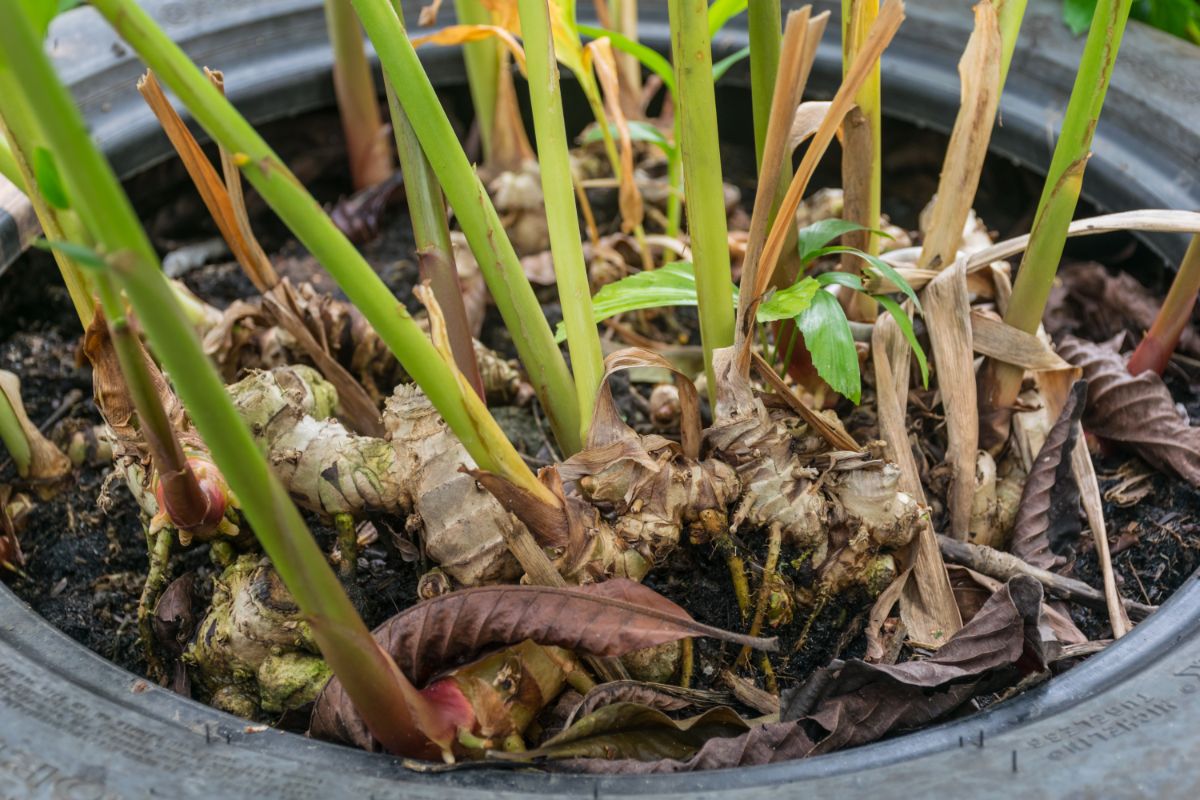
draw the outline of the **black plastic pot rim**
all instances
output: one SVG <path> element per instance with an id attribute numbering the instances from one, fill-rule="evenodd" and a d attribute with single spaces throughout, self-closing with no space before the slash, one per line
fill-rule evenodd
<path id="1" fill-rule="evenodd" d="M 841 775 L 854 785 L 854 774 L 877 769 L 900 769 L 905 762 L 956 749 L 982 763 L 988 742 L 1031 720 L 1061 715 L 1175 655 L 1180 644 L 1194 638 L 1200 627 L 1200 586 L 1194 576 L 1157 612 L 1120 641 L 1063 676 L 976 715 L 886 741 L 812 759 L 731 770 L 664 776 L 590 776 L 533 774 L 501 770 L 485 765 L 445 775 L 412 777 L 400 786 L 424 791 L 439 786 L 518 793 L 647 794 L 767 789 Z M 1143 206 L 1200 208 L 1200 191 L 1195 182 L 1167 181 L 1171 166 L 1160 163 L 1164 155 L 1136 141 L 1135 132 L 1101 126 L 1088 176 L 1095 191 L 1088 199 L 1105 210 Z M 258 123 L 329 105 L 329 57 L 315 37 L 312 48 L 292 51 L 260 69 L 258 80 L 229 80 L 231 97 Z M 938 60 L 921 51 L 920 36 L 910 48 L 894 48 L 884 66 L 884 80 L 893 88 L 887 97 L 889 114 L 945 130 L 957 104 L 958 83 L 945 58 Z M 95 134 L 125 176 L 163 161 L 170 153 L 150 117 L 139 105 L 115 102 L 84 96 Z M 1020 72 L 1013 73 L 1002 106 L 1005 125 L 995 138 L 997 152 L 1033 167 L 1046 163 L 1049 151 L 1040 137 L 1046 126 L 1049 92 L 1025 91 Z M 286 735 L 269 741 L 261 735 L 238 739 L 248 747 L 274 752 L 301 744 L 311 754 L 331 752 L 345 763 L 348 774 L 400 777 L 405 774 L 398 761 Z M 31 611 L 0 612 L 0 652 L 8 636 L 16 649 L 35 656 L 28 646 L 35 638 Z M 455 51 L 426 49 L 422 56 L 446 86 L 465 80 Z M 840 72 L 840 53 L 827 41 L 819 51 L 813 82 L 829 87 Z M 645 40 L 664 48 L 669 39 L 664 19 L 649 19 L 639 30 Z M 745 43 L 745 31 L 725 31 L 714 43 L 715 56 L 731 52 Z M 1187 241 L 1180 237 L 1153 237 L 1151 245 L 1167 258 L 1181 252 Z M 0 609 L 20 603 L 5 588 L 0 587 Z M 233 731 L 245 723 L 205 709 L 206 717 L 224 718 Z M 65 637 L 56 631 L 45 631 L 54 641 L 51 651 L 65 647 Z M 63 679 L 90 686 L 91 678 L 63 671 Z M 727 81 L 746 83 L 745 68 L 732 70 Z M 291 4 L 310 12 L 314 1 Z M 97 669 L 103 679 L 116 668 Z M 1104 158 L 1105 151 L 1122 154 L 1119 158 Z M 1013 774 L 1020 769 L 1013 749 Z M 99 111 L 102 102 L 111 103 L 107 111 Z M 74 668 L 89 662 L 79 657 Z"/>

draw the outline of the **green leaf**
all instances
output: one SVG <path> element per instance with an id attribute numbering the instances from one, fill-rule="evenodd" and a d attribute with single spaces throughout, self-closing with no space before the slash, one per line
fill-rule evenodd
<path id="1" fill-rule="evenodd" d="M 594 39 L 608 37 L 616 50 L 634 56 L 644 66 L 659 77 L 674 96 L 676 88 L 674 71 L 669 61 L 655 50 L 621 34 L 601 27 L 581 24 L 578 28 L 578 32 Z"/>
<path id="2" fill-rule="evenodd" d="M 717 83 L 732 66 L 749 56 L 751 47 L 747 46 L 713 64 L 713 82 Z"/>
<path id="3" fill-rule="evenodd" d="M 59 0 L 16 0 L 21 7 L 26 17 L 32 25 L 36 34 L 41 38 L 46 35 L 50 23 L 59 11 Z"/>
<path id="4" fill-rule="evenodd" d="M 795 319 L 818 375 L 832 388 L 857 404 L 861 398 L 861 383 L 858 357 L 849 323 L 841 305 L 831 293 L 818 290 L 809 307 Z"/>
<path id="5" fill-rule="evenodd" d="M 889 264 L 878 256 L 874 256 L 852 247 L 839 246 L 824 247 L 817 251 L 817 257 L 828 255 L 844 253 L 859 257 L 868 263 L 870 267 L 892 283 L 913 302 L 919 312 L 924 313 L 916 293 L 903 277 Z"/>
<path id="6" fill-rule="evenodd" d="M 1063 0 L 1062 18 L 1073 34 L 1078 35 L 1086 31 L 1090 26 L 1095 10 L 1097 0 Z"/>
<path id="7" fill-rule="evenodd" d="M 805 277 L 789 287 L 776 291 L 759 305 L 756 318 L 761 323 L 794 318 L 809 308 L 820 289 L 820 284 L 816 278 Z"/>
<path id="8" fill-rule="evenodd" d="M 710 38 L 715 36 L 730 19 L 746 10 L 748 4 L 748 0 L 715 0 L 708 8 L 708 21 Z"/>
<path id="9" fill-rule="evenodd" d="M 658 269 L 639 272 L 604 286 L 592 297 L 593 319 L 598 323 L 615 315 L 631 311 L 670 306 L 688 306 L 698 304 L 696 282 L 692 262 L 674 262 Z M 556 330 L 556 341 L 561 342 L 566 340 L 565 326 L 560 322 Z"/>
<path id="10" fill-rule="evenodd" d="M 916 336 L 910 319 L 898 303 L 889 297 L 882 295 L 875 295 L 875 297 L 894 318 L 916 356 L 921 371 L 923 387 L 928 388 L 929 375 L 928 370 L 927 357 Z"/>
<path id="11" fill-rule="evenodd" d="M 70 203 L 53 155 L 50 151 L 43 147 L 38 146 L 34 149 L 32 166 L 38 189 L 47 202 L 58 209 L 65 210 L 70 208 Z"/>
<path id="12" fill-rule="evenodd" d="M 590 757 L 634 759 L 645 761 L 664 759 L 686 760 L 712 738 L 734 737 L 745 733 L 752 727 L 729 707 L 714 707 L 695 717 L 676 721 L 659 710 L 638 704 L 623 702 L 602 707 L 575 722 L 571 727 L 549 739 L 538 748 L 523 753 L 495 754 L 499 758 L 525 762 L 533 759 Z"/>
<path id="13" fill-rule="evenodd" d="M 847 233 L 866 230 L 864 226 L 846 220 L 834 218 L 819 221 L 800 229 L 797 233 L 797 243 L 802 265 L 806 265 L 821 255 L 821 249 L 837 238 Z"/>
<path id="14" fill-rule="evenodd" d="M 655 126 L 647 122 L 639 120 L 629 120 L 627 124 L 631 140 L 651 143 L 657 146 L 669 157 L 674 157 L 678 151 L 675 145 Z M 580 144 L 589 144 L 598 142 L 603 140 L 602 129 L 597 125 L 588 128 L 579 138 Z M 610 122 L 609 129 L 614 138 L 619 135 L 618 127 Z"/>
<path id="15" fill-rule="evenodd" d="M 860 277 L 854 274 L 834 270 L 816 276 L 816 280 L 823 287 L 836 284 L 843 286 L 858 292 L 865 292 L 865 288 Z"/>
<path id="16" fill-rule="evenodd" d="M 58 251 L 77 263 L 80 267 L 92 270 L 105 270 L 109 266 L 102 255 L 92 248 L 82 244 L 63 241 L 50 241 L 41 237 L 33 242 L 33 246 L 46 251 Z"/>

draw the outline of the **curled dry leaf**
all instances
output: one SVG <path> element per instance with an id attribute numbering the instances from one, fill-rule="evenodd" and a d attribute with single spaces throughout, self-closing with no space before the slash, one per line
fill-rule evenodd
<path id="1" fill-rule="evenodd" d="M 189 572 L 174 580 L 160 596 L 155 606 L 151 626 L 157 646 L 165 656 L 166 665 L 171 672 L 170 687 L 176 693 L 191 697 L 190 680 L 182 656 L 195 631 L 198 620 L 195 613 L 194 574 Z"/>
<path id="2" fill-rule="evenodd" d="M 1061 567 L 1065 560 L 1060 554 L 1082 531 L 1079 510 L 1080 497 L 1079 488 L 1072 472 L 1071 452 L 1075 445 L 1078 423 L 1086 402 L 1088 385 L 1086 381 L 1076 381 L 1070 391 L 1058 419 L 1050 430 L 1027 478 L 1014 524 L 1010 548 L 1013 554 L 1035 567 L 1051 570 Z"/>
<path id="3" fill-rule="evenodd" d="M 1128 373 L 1124 358 L 1108 345 L 1092 343 L 1067 335 L 1057 347 L 1061 356 L 1083 370 L 1083 377 L 1088 381 L 1090 397 L 1083 418 L 1084 427 L 1101 437 L 1127 446 L 1156 468 L 1179 476 L 1200 488 L 1200 428 L 1191 426 L 1188 419 L 1176 409 L 1170 393 L 1160 376 L 1150 371 L 1134 377 Z"/>
<path id="4" fill-rule="evenodd" d="M 1029 674 L 1041 671 L 1059 655 L 1053 635 L 1039 624 L 1042 604 L 1042 587 L 1035 579 L 1019 576 L 999 588 L 936 655 L 926 660 L 894 665 L 875 665 L 860 661 L 837 662 L 818 672 L 797 692 L 813 710 L 799 718 L 755 727 L 740 736 L 709 740 L 691 759 L 654 761 L 579 759 L 567 765 L 577 771 L 625 774 L 679 772 L 770 763 L 824 753 L 873 741 L 890 733 L 924 724 L 949 714 L 976 694 L 994 691 Z"/>
<path id="5" fill-rule="evenodd" d="M 697 623 L 686 611 L 649 588 L 629 580 L 617 579 L 578 588 L 503 585 L 464 590 L 425 601 L 388 620 L 373 633 L 377 641 L 414 683 L 422 686 L 443 671 L 470 662 L 483 651 L 510 645 L 530 647 L 533 642 L 551 647 L 535 648 L 541 654 L 570 651 L 582 656 L 617 657 L 639 649 L 691 636 L 707 636 L 771 651 L 777 648 L 777 640 L 744 636 Z M 322 690 L 313 711 L 313 732 L 370 745 L 363 721 L 336 677 Z M 565 670 L 564 657 L 549 657 Z M 534 661 L 527 653 L 522 662 Z"/>
<path id="6" fill-rule="evenodd" d="M 375 631 L 376 638 L 414 683 L 421 686 L 440 671 L 466 663 L 484 650 L 529 639 L 591 656 L 614 657 L 636 650 L 691 636 L 706 636 L 773 652 L 777 641 L 731 633 L 694 621 L 686 611 L 649 588 L 635 582 L 619 578 L 583 587 L 505 586 L 480 587 L 447 594 L 419 604 L 391 618 Z"/>
<path id="7" fill-rule="evenodd" d="M 641 762 L 688 758 L 711 741 L 744 734 L 752 727 L 729 707 L 715 707 L 695 717 L 676 721 L 656 708 L 625 702 L 605 706 L 575 722 L 572 726 L 535 749 L 520 753 L 497 755 L 506 759 L 524 761 L 547 758 L 632 759 Z"/>
<path id="8" fill-rule="evenodd" d="M 29 511 L 33 508 L 31 497 L 22 493 L 14 493 L 13 488 L 10 484 L 0 484 L 0 575 L 4 570 L 18 572 L 25 562 L 17 534 L 23 527 Z"/>
<path id="9" fill-rule="evenodd" d="M 1092 261 L 1065 265 L 1058 271 L 1058 279 L 1047 304 L 1045 323 L 1048 332 L 1055 337 L 1086 334 L 1091 340 L 1103 340 L 1126 331 L 1142 332 L 1149 329 L 1153 323 L 1162 301 L 1161 295 L 1157 296 L 1126 272 L 1111 273 L 1101 264 Z M 1192 325 L 1183 329 L 1178 348 L 1179 352 L 1195 357 L 1200 356 L 1200 333 Z"/>
<path id="10" fill-rule="evenodd" d="M 686 688 L 669 684 L 651 683 L 632 680 L 620 680 L 597 685 L 578 701 L 567 718 L 565 727 L 569 728 L 578 719 L 586 717 L 602 707 L 618 703 L 631 703 L 663 711 L 678 711 L 692 707 L 704 707 L 728 704 L 732 698 L 728 693 Z"/>
<path id="11" fill-rule="evenodd" d="M 10 407 L 29 445 L 29 460 L 27 465 L 17 465 L 21 476 L 36 481 L 55 481 L 70 472 L 72 465 L 69 459 L 52 443 L 44 437 L 38 428 L 28 417 L 20 395 L 20 380 L 16 375 L 8 371 L 0 370 L 0 392 Z"/>

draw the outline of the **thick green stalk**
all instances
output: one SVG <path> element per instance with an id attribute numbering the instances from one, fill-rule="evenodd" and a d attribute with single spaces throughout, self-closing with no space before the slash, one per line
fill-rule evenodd
<path id="1" fill-rule="evenodd" d="M 20 420 L 5 392 L 0 391 L 0 439 L 16 467 L 18 475 L 23 476 L 28 475 L 32 461 L 32 449 Z"/>
<path id="2" fill-rule="evenodd" d="M 242 510 L 279 573 L 310 623 L 322 652 L 377 736 L 393 750 L 427 752 L 429 748 L 418 727 L 430 713 L 418 694 L 380 650 L 356 612 L 280 481 L 276 478 L 226 392 L 223 381 L 205 355 L 197 335 L 187 323 L 157 261 L 157 257 L 115 175 L 92 142 L 69 94 L 58 80 L 26 16 L 11 13 L 0 27 L 0 60 L 17 74 L 24 98 L 39 123 L 58 161 L 70 195 L 86 228 L 102 238 L 100 245 L 112 272 L 128 296 L 152 345 L 231 488 L 238 496 Z M 118 0 L 99 0 L 95 5 L 111 20 L 139 35 L 153 24 L 136 5 Z M 204 86 L 217 91 L 189 64 Z"/>
<path id="3" fill-rule="evenodd" d="M 697 283 L 701 332 L 710 401 L 715 405 L 716 381 L 712 369 L 712 351 L 733 344 L 733 311 L 732 284 L 712 67 L 706 0 L 669 0 L 669 11 L 673 56 L 678 90 L 676 114 L 680 115 L 680 136 L 676 143 L 683 154 L 683 170 L 687 219 Z"/>
<path id="4" fill-rule="evenodd" d="M 761 169 L 763 151 L 770 115 L 776 77 L 779 68 L 782 22 L 780 3 L 776 0 L 750 0 L 747 7 L 747 16 L 750 51 L 749 59 L 756 165 Z M 786 187 L 787 179 L 781 183 Z"/>
<path id="5" fill-rule="evenodd" d="M 604 372 L 603 358 L 597 327 L 593 318 L 590 287 L 582 248 L 578 215 L 573 189 L 569 150 L 547 0 L 519 0 L 519 10 L 524 43 L 541 181 L 556 279 L 564 320 L 579 406 L 581 437 L 585 442 L 594 404 Z"/>
<path id="6" fill-rule="evenodd" d="M 57 209 L 50 205 L 37 186 L 37 181 L 29 155 L 42 142 L 42 136 L 21 97 L 18 84 L 11 72 L 0 70 L 0 148 L 11 161 L 10 167 L 3 167 L 3 172 L 29 199 L 46 238 L 50 241 L 70 241 L 81 244 L 88 244 L 76 214 L 70 210 Z M 53 255 L 83 329 L 87 329 L 94 316 L 94 293 L 91 280 L 68 255 L 60 250 L 54 250 Z"/>
<path id="7" fill-rule="evenodd" d="M 151 455 L 152 463 L 163 489 L 163 507 L 159 509 L 179 529 L 190 532 L 211 530 L 221 519 L 209 520 L 210 498 L 206 495 L 189 463 L 151 376 L 142 347 L 126 316 L 124 305 L 111 275 L 102 273 L 96 280 L 97 291 L 123 378 L 137 413 L 139 431 Z"/>
<path id="8" fill-rule="evenodd" d="M 1029 333 L 1037 332 L 1063 251 L 1068 227 L 1077 206 L 1085 167 L 1131 6 L 1132 0 L 1101 0 L 1097 5 L 1047 177 L 1032 226 L 1030 242 L 1023 257 L 1005 318 L 1006 323 Z M 981 371 L 979 401 L 982 415 L 987 421 L 982 432 L 984 447 L 998 447 L 1006 440 L 1012 407 L 1019 392 L 1024 372 L 1020 367 L 988 358 Z"/>
<path id="9" fill-rule="evenodd" d="M 492 155 L 493 128 L 495 121 L 501 52 L 495 38 L 489 38 L 474 42 L 465 43 L 462 47 L 469 88 L 479 130 L 484 162 L 489 162 Z M 460 24 L 479 25 L 488 25 L 493 23 L 490 11 L 478 0 L 455 0 L 456 16 Z"/>
<path id="10" fill-rule="evenodd" d="M 1128 361 L 1129 373 L 1137 375 L 1147 370 L 1162 374 L 1181 337 L 1183 331 L 1190 322 L 1200 288 L 1200 234 L 1193 238 L 1168 293 L 1151 327 Z"/>
<path id="11" fill-rule="evenodd" d="M 448 336 L 455 362 L 482 399 L 484 392 L 454 259 L 443 195 L 421 148 L 414 131 L 390 84 L 385 80 L 389 108 L 402 171 L 410 216 L 423 279 L 428 279 L 446 321 Z"/>
<path id="12" fill-rule="evenodd" d="M 261 137 L 182 52 L 132 0 L 98 0 L 92 5 L 103 14 L 163 82 L 174 92 L 214 140 L 237 159 L 243 173 L 307 249 L 326 268 L 419 385 L 481 468 L 500 472 L 523 484 L 540 486 L 526 468 L 515 473 L 511 465 L 524 464 L 511 445 L 506 452 L 495 452 L 486 445 L 452 371 L 448 370 L 428 338 L 369 265 Z M 573 387 L 568 383 L 569 411 L 574 412 Z M 540 318 L 540 309 L 530 295 Z"/>
<path id="13" fill-rule="evenodd" d="M 391 156 L 386 143 L 373 76 L 365 54 L 363 32 L 348 0 L 325 0 L 325 14 L 334 56 L 333 80 L 350 164 L 351 175 L 355 189 L 361 189 L 380 183 L 388 177 L 392 170 Z"/>
<path id="14" fill-rule="evenodd" d="M 426 156 L 443 189 L 483 273 L 494 300 L 512 336 L 518 353 L 542 404 L 548 414 L 559 445 L 568 455 L 580 449 L 577 401 L 572 377 L 492 202 L 464 152 L 396 12 L 388 0 L 352 0 L 375 47 L 384 70 L 416 132 Z"/>
<path id="15" fill-rule="evenodd" d="M 856 95 L 857 109 L 851 111 L 844 128 L 843 175 L 845 215 L 848 220 L 858 223 L 871 230 L 847 235 L 845 243 L 875 255 L 879 249 L 879 237 L 872 231 L 880 229 L 882 160 L 880 67 L 878 61 Z M 843 74 L 847 73 L 878 14 L 879 0 L 842 0 L 842 30 Z M 858 271 L 861 261 L 848 255 L 843 260 L 843 269 Z"/>

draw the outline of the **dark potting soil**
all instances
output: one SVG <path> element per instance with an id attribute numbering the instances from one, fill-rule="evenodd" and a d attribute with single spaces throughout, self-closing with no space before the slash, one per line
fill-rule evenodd
<path id="1" fill-rule="evenodd" d="M 92 650 L 133 671 L 145 675 L 145 659 L 137 637 L 136 610 L 148 559 L 139 511 L 122 483 L 105 487 L 111 468 L 84 466 L 67 489 L 35 508 L 20 538 L 27 562 L 22 575 L 0 575 L 47 620 Z M 38 423 L 56 418 L 59 426 L 97 425 L 101 421 L 92 399 L 89 369 L 77 363 L 78 323 L 50 257 L 32 252 L 0 278 L 0 367 L 19 374 L 29 415 Z M 1200 564 L 1200 494 L 1181 481 L 1154 472 L 1138 486 L 1148 490 L 1130 505 L 1127 492 L 1105 501 L 1115 567 L 1125 596 L 1161 604 Z M 400 517 L 371 519 L 377 534 L 361 552 L 352 593 L 369 624 L 376 624 L 416 601 L 416 579 L 427 566 Z M 646 582 L 685 607 L 701 622 L 734 630 L 745 627 L 731 596 L 725 559 L 710 546 L 684 544 L 670 564 L 652 573 Z M 134 179 L 128 186 L 161 253 L 213 237 L 216 232 L 178 165 L 171 161 Z M 946 138 L 932 132 L 891 122 L 885 168 L 886 210 L 896 224 L 914 229 L 920 207 L 934 191 Z M 265 133 L 319 199 L 330 204 L 347 193 L 336 118 L 326 113 L 266 127 Z M 775 670 L 784 687 L 834 658 L 862 655 L 864 608 L 824 608 L 800 652 L 776 660 Z M 1041 181 L 995 158 L 985 168 L 977 210 L 1002 238 L 1026 230 Z M 362 250 L 395 295 L 413 311 L 419 310 L 411 289 L 418 279 L 410 229 L 401 208 L 393 210 L 379 236 Z M 1156 290 L 1164 287 L 1164 265 L 1128 237 L 1109 236 L 1072 242 L 1071 256 L 1101 260 L 1114 268 L 1127 269 Z M 298 278 L 338 293 L 329 277 L 319 272 L 253 193 L 248 193 L 251 216 L 263 243 Z M 187 271 L 184 280 L 200 297 L 219 307 L 255 294 L 252 285 L 228 259 Z M 556 458 L 535 403 L 532 408 L 501 407 L 492 410 L 530 463 L 538 467 Z M 651 387 L 618 375 L 612 384 L 618 403 L 636 429 L 648 430 L 647 401 Z M 735 654 L 725 644 L 696 640 L 695 685 L 710 688 Z M 172 575 L 192 570 L 204 579 L 214 571 L 204 545 L 174 555 Z M 491 308 L 484 325 L 483 342 L 509 357 L 516 355 L 498 314 Z M 1118 469 L 1137 460 L 1113 453 L 1096 463 L 1103 492 L 1124 480 Z M 1093 551 L 1084 542 L 1074 563 L 1075 576 L 1101 586 Z M 1075 606 L 1076 620 L 1091 638 L 1106 638 L 1106 616 Z M 753 161 L 744 143 L 727 148 L 732 174 L 751 175 Z M 1178 399 L 1191 400 L 1193 416 L 1200 414 L 1187 377 L 1172 373 L 1168 380 Z M 787 654 L 802 631 L 805 613 L 777 629 Z M 814 181 L 814 185 L 837 185 L 837 158 L 829 156 Z M 763 560 L 763 537 L 745 530 L 741 539 L 752 559 Z M 540 295 L 552 324 L 560 317 L 552 287 Z M 327 551 L 332 549 L 333 533 L 312 518 L 309 523 Z M 754 183 L 737 180 L 748 207 Z M 16 480 L 10 464 L 0 471 L 0 483 Z M 698 344 L 694 321 L 680 317 Z"/>

